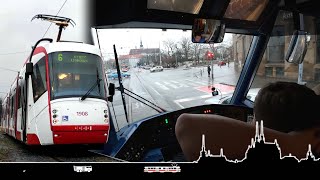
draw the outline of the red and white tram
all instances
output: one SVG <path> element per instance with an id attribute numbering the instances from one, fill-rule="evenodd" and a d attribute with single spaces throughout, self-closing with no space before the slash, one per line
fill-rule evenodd
<path id="1" fill-rule="evenodd" d="M 166 173 L 164 172 L 174 173 L 181 172 L 181 170 L 180 166 L 175 165 L 173 166 L 148 166 L 144 167 L 144 172 L 151 173 L 159 172 L 160 173 Z"/>
<path id="2" fill-rule="evenodd" d="M 22 68 L 2 104 L 1 125 L 2 130 L 11 136 L 30 145 L 72 144 L 98 144 L 107 142 L 109 130 L 109 115 L 107 99 L 107 84 L 100 52 L 99 48 L 93 45 L 71 42 L 59 42 L 41 44 L 35 50 L 32 57 L 33 68 L 30 76 L 26 75 L 26 64 Z"/>

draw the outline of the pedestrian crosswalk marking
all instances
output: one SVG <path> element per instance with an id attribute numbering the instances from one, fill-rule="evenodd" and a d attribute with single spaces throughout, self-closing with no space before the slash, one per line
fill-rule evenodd
<path id="1" fill-rule="evenodd" d="M 200 85 L 190 83 L 186 84 L 187 83 L 183 83 L 176 81 L 168 81 L 170 82 L 164 81 L 166 82 L 155 82 L 156 85 L 162 89 L 165 90 L 175 89 L 184 88 L 190 87 L 190 84 L 192 84 L 192 86 L 198 86 Z"/>
<path id="2" fill-rule="evenodd" d="M 173 80 L 169 81 L 172 82 L 176 84 L 179 88 L 186 87 L 190 87 L 186 84 L 175 81 L 171 81 Z"/>
<path id="3" fill-rule="evenodd" d="M 196 87 L 208 85 L 209 84 L 201 81 L 196 81 L 188 79 L 183 79 L 185 80 L 178 80 L 180 81 L 174 80 L 165 81 L 159 82 L 154 82 L 160 89 L 170 91 L 168 90 L 174 89 L 185 88 L 192 87 Z M 209 86 L 211 84 L 210 82 Z"/>
<path id="4" fill-rule="evenodd" d="M 155 82 L 155 84 L 156 84 L 161 88 L 165 90 L 171 90 L 168 88 L 164 85 L 158 82 Z"/>
<path id="5" fill-rule="evenodd" d="M 173 84 L 168 82 L 164 82 L 164 84 L 165 84 L 172 87 L 172 88 L 177 89 L 179 87 Z"/>
<path id="6" fill-rule="evenodd" d="M 193 83 L 199 84 L 203 86 L 204 85 L 208 85 L 208 83 L 203 82 L 202 81 L 198 81 L 187 79 L 185 80 Z M 212 83 L 209 83 L 209 85 L 210 84 Z"/>
<path id="7" fill-rule="evenodd" d="M 169 91 L 175 89 L 191 88 L 189 87 L 193 88 L 197 89 L 197 90 L 211 94 L 212 90 L 211 89 L 213 86 L 218 88 L 222 91 L 225 92 L 229 92 L 234 91 L 234 86 L 230 85 L 227 85 L 219 83 L 212 84 L 212 82 L 209 82 L 207 83 L 203 81 L 197 81 L 189 79 L 185 79 L 181 80 L 172 80 L 160 82 L 156 82 L 154 83 L 158 86 L 157 90 L 159 88 L 163 90 Z"/>

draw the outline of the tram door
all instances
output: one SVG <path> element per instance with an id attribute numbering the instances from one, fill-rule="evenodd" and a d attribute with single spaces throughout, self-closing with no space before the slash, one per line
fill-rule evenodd
<path id="1" fill-rule="evenodd" d="M 34 78 L 34 77 L 33 73 L 29 78 L 27 84 L 28 82 L 27 89 L 28 89 L 27 92 L 27 106 L 26 123 L 28 125 L 30 125 L 33 121 L 35 117 L 34 108 L 34 103 L 35 105 L 34 100 L 33 91 L 36 91 L 36 87 L 33 87 L 33 83 L 32 82 Z M 27 129 L 29 129 L 28 127 Z"/>
<path id="2" fill-rule="evenodd" d="M 21 132 L 22 128 L 21 129 L 22 119 L 22 102 L 23 100 L 21 96 L 22 94 L 21 80 L 19 79 L 17 91 L 16 95 L 17 99 L 17 108 L 16 123 L 15 127 L 16 137 L 17 139 L 21 139 L 21 134 L 16 132 Z"/>
<path id="3" fill-rule="evenodd" d="M 23 142 L 26 142 L 26 112 L 27 108 L 26 95 L 27 94 L 26 87 L 26 83 L 24 78 L 22 81 L 21 79 L 21 98 L 20 96 L 21 102 L 21 123 L 20 125 L 22 133 L 22 138 Z"/>

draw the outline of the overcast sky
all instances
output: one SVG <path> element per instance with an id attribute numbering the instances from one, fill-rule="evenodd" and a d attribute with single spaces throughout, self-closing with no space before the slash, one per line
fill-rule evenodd
<path id="1" fill-rule="evenodd" d="M 18 73 L 2 69 L 4 68 L 19 71 L 23 65 L 24 62 L 31 52 L 31 48 L 37 41 L 43 37 L 49 26 L 50 22 L 37 19 L 30 21 L 37 14 L 45 14 L 62 16 L 70 18 L 74 20 L 76 24 L 76 27 L 69 26 L 63 33 L 61 39 L 64 40 L 85 41 L 84 33 L 84 29 L 88 28 L 86 25 L 85 17 L 88 13 L 86 4 L 87 0 L 10 0 L 2 0 L 0 8 L 0 20 L 1 24 L 0 29 L 0 62 L 1 60 L 0 69 L 0 96 L 5 96 L 3 92 L 7 92 L 17 74 Z M 53 38 L 55 41 L 58 31 L 58 26 L 52 24 L 44 37 Z"/>

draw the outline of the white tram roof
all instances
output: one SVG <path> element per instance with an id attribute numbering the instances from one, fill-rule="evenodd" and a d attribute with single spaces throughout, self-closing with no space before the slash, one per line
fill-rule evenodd
<path id="1" fill-rule="evenodd" d="M 43 47 L 45 48 L 48 54 L 53 52 L 66 51 L 74 51 L 88 53 L 94 54 L 100 56 L 100 50 L 97 46 L 89 44 L 80 43 L 76 42 L 52 42 L 54 43 L 39 44 L 38 47 L 42 46 Z"/>

